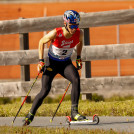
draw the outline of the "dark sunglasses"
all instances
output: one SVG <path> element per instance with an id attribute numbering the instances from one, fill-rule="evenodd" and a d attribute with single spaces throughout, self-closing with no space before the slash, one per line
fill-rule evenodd
<path id="1" fill-rule="evenodd" d="M 74 29 L 74 28 L 77 29 L 78 27 L 78 25 L 69 25 L 69 28 Z"/>

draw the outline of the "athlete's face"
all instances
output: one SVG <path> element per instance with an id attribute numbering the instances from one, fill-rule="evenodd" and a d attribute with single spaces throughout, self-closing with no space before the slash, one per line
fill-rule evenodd
<path id="1" fill-rule="evenodd" d="M 70 33 L 70 34 L 74 34 L 75 33 L 77 28 L 78 28 L 78 25 L 76 24 L 68 24 L 67 27 L 68 25 L 68 29 Z"/>

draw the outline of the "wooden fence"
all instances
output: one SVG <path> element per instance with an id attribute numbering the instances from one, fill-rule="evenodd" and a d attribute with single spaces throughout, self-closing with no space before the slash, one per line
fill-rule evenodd
<path id="1" fill-rule="evenodd" d="M 134 23 L 134 9 L 130 9 L 128 10 L 120 10 L 100 12 L 90 13 L 81 13 L 81 19 L 80 28 L 84 29 L 84 42 L 85 46 L 83 47 L 82 54 L 83 65 L 81 81 L 81 88 L 82 93 L 89 93 L 94 92 L 99 93 L 105 95 L 106 91 L 109 96 L 115 93 L 124 94 L 131 94 L 134 87 L 134 76 L 118 77 L 107 77 L 95 78 L 91 78 L 90 70 L 91 72 L 90 63 L 91 60 L 101 60 L 124 59 L 134 59 L 134 43 L 128 44 L 118 44 L 105 45 L 89 46 L 90 42 L 89 41 L 89 27 L 93 27 L 104 26 L 114 25 L 129 24 Z M 0 83 L 0 96 L 25 96 L 29 89 L 29 88 L 33 81 L 30 81 L 29 68 L 29 64 L 34 64 L 38 62 L 38 50 L 28 50 L 28 32 L 36 32 L 52 30 L 54 28 L 63 26 L 63 21 L 62 16 L 57 16 L 53 17 L 48 17 L 24 19 L 12 20 L 4 21 L 0 21 L 0 35 L 7 34 L 16 34 L 16 33 L 20 34 L 20 41 L 21 49 L 25 50 L 13 51 L 6 51 L 0 52 L 0 64 L 5 66 L 10 65 L 21 65 L 21 82 L 6 82 Z M 50 94 L 59 94 L 63 93 L 68 84 L 68 81 L 64 79 L 55 79 L 52 84 L 52 89 Z M 39 92 L 41 84 L 38 80 L 30 94 L 31 96 L 35 96 Z M 75 60 L 76 56 L 75 49 L 72 56 L 72 60 Z M 44 58 L 46 57 L 48 49 L 44 49 Z"/>

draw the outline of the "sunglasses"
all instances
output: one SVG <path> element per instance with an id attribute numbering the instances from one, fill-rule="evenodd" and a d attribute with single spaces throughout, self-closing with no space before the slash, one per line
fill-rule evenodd
<path id="1" fill-rule="evenodd" d="M 69 28 L 73 29 L 77 29 L 78 27 L 78 25 L 69 25 Z"/>

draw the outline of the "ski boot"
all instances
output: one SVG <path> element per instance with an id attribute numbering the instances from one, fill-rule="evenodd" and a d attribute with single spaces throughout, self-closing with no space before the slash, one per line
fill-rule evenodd
<path id="1" fill-rule="evenodd" d="M 82 115 L 81 116 L 78 112 L 78 105 L 72 105 L 71 110 L 71 120 L 74 121 L 79 121 L 86 120 L 86 117 Z"/>
<path id="2" fill-rule="evenodd" d="M 27 126 L 28 125 L 33 121 L 34 117 L 34 115 L 29 112 L 23 121 L 23 123 L 24 121 L 23 126 Z"/>

